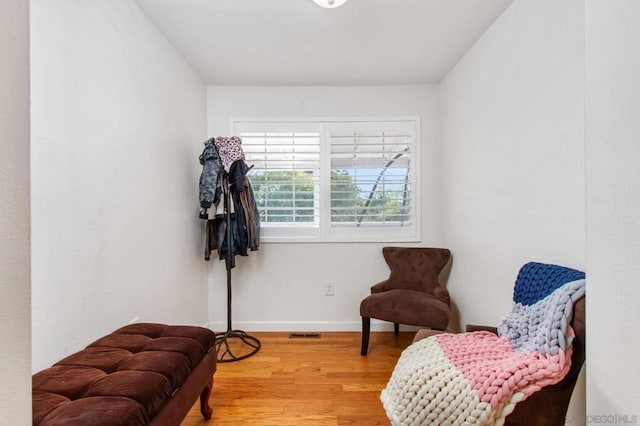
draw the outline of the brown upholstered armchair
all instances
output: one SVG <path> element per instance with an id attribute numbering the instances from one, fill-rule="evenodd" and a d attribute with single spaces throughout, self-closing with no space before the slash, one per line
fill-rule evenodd
<path id="1" fill-rule="evenodd" d="M 370 318 L 394 322 L 394 331 L 397 336 L 399 332 L 399 324 L 413 325 L 443 330 L 447 327 L 450 309 L 450 296 L 444 285 L 450 268 L 451 254 L 448 249 L 433 248 L 384 247 L 382 251 L 384 258 L 390 269 L 390 275 L 387 279 L 371 287 L 371 294 L 361 301 L 360 314 L 362 318 L 362 340 L 361 355 L 367 355 L 370 329 Z"/>

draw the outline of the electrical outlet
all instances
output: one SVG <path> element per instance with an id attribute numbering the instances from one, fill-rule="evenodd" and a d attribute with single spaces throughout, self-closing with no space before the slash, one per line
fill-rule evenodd
<path id="1" fill-rule="evenodd" d="M 324 285 L 325 291 L 325 296 L 334 296 L 335 294 L 335 283 L 332 281 L 325 281 Z"/>

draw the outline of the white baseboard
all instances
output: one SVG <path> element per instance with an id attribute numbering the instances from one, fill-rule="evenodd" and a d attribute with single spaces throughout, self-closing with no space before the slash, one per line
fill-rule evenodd
<path id="1" fill-rule="evenodd" d="M 231 324 L 234 330 L 243 330 L 249 332 L 360 332 L 362 329 L 361 321 L 344 321 L 342 322 L 324 321 L 241 321 L 235 321 Z M 393 332 L 393 323 L 371 319 L 370 332 Z M 208 323 L 207 327 L 215 331 L 225 331 L 227 326 L 226 321 L 212 321 Z M 400 331 L 416 331 L 420 327 L 400 325 Z"/>

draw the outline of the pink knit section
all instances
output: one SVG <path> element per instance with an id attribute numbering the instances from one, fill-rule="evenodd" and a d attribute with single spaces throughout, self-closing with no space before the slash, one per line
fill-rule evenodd
<path id="1" fill-rule="evenodd" d="M 566 374 L 570 366 L 570 351 L 566 353 L 562 350 L 555 356 L 546 355 L 535 352 L 515 352 L 508 337 L 499 337 L 491 332 L 481 331 L 477 332 L 456 334 L 440 334 L 435 336 L 442 351 L 448 359 L 471 383 L 472 388 L 478 392 L 478 398 L 483 402 L 488 402 L 494 410 L 515 392 L 522 392 L 526 397 L 545 386 L 559 382 Z"/>

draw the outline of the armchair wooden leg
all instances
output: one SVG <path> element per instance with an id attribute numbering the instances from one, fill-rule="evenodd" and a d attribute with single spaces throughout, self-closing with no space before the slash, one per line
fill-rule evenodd
<path id="1" fill-rule="evenodd" d="M 361 354 L 362 356 L 366 356 L 368 352 L 368 347 L 370 331 L 370 318 L 366 317 L 362 317 L 362 339 Z"/>
<path id="2" fill-rule="evenodd" d="M 399 325 L 398 323 L 394 323 L 394 332 L 395 336 L 399 336 Z"/>

